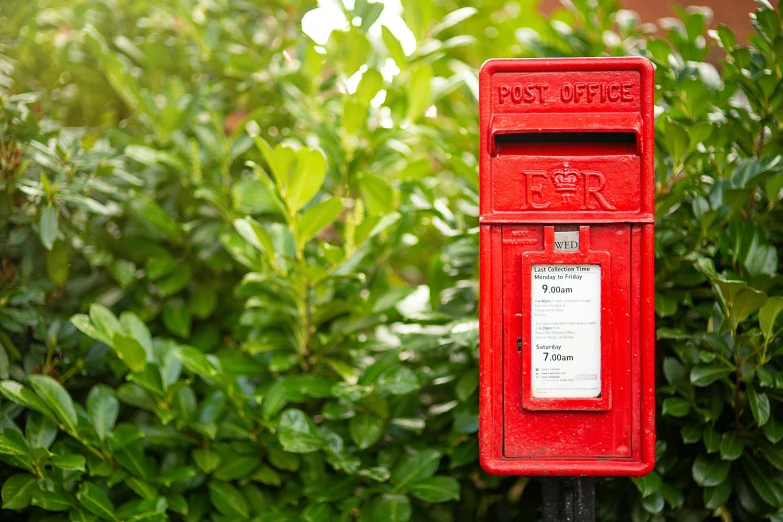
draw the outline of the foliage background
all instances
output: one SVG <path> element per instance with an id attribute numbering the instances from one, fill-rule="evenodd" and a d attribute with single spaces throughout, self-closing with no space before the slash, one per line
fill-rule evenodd
<path id="1" fill-rule="evenodd" d="M 548 20 L 537 15 L 534 0 L 469 2 L 404 0 L 402 16 L 417 44 L 407 55 L 392 31 L 374 24 L 384 7 L 361 0 L 343 9 L 349 22 L 320 47 L 302 33 L 300 20 L 317 5 L 312 1 L 176 0 L 4 0 L 0 8 L 0 391 L 0 472 L 4 520 L 424 521 L 535 520 L 541 494 L 536 481 L 488 476 L 477 465 L 477 68 L 486 57 L 644 55 L 657 65 L 656 116 L 656 309 L 658 322 L 658 461 L 655 472 L 642 480 L 606 479 L 599 486 L 599 521 L 783 520 L 783 351 L 777 317 L 783 306 L 779 260 L 783 179 L 781 148 L 783 42 L 779 12 L 764 0 L 752 18 L 757 31 L 749 46 L 737 46 L 729 28 L 706 31 L 710 11 L 693 7 L 664 22 L 658 37 L 614 0 L 573 0 Z"/>

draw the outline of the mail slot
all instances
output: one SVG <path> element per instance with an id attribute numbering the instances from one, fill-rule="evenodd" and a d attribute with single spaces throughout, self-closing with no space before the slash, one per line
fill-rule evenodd
<path id="1" fill-rule="evenodd" d="M 643 58 L 587 58 L 583 59 L 503 59 L 486 61 L 480 72 L 480 461 L 485 470 L 493 474 L 542 475 L 641 476 L 653 469 L 655 453 L 653 257 L 654 123 L 653 117 L 654 73 L 651 63 Z"/>

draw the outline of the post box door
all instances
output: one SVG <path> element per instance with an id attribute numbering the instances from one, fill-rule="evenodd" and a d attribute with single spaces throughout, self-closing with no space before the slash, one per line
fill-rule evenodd
<path id="1" fill-rule="evenodd" d="M 505 383 L 503 411 L 503 453 L 506 458 L 576 457 L 630 457 L 634 438 L 631 409 L 633 340 L 631 320 L 632 226 L 627 224 L 589 226 L 589 247 L 583 252 L 547 252 L 546 237 L 555 227 L 542 225 L 507 225 L 502 229 L 503 315 L 503 375 Z M 534 344 L 534 327 L 547 328 L 558 324 L 560 340 L 556 336 L 549 336 L 548 344 L 546 361 Z M 543 313 L 554 318 L 534 321 L 535 294 L 541 295 L 541 286 L 548 283 L 547 292 L 558 289 Z M 596 279 L 596 266 L 601 268 L 592 290 L 587 281 L 573 284 L 571 279 L 533 279 L 537 266 L 546 275 L 581 276 L 568 270 L 584 270 L 581 277 Z M 583 309 L 588 316 L 591 308 L 598 307 L 597 317 L 573 317 L 573 325 L 553 311 L 552 303 L 567 306 L 561 310 L 566 314 L 582 305 L 579 301 L 587 303 Z M 537 398 L 533 389 L 537 373 L 557 372 L 543 398 Z M 594 339 L 573 338 L 573 332 L 583 336 L 598 335 L 599 351 L 582 349 Z M 587 394 L 573 396 L 573 389 L 585 372 L 591 372 L 585 380 Z M 547 268 L 560 268 L 567 271 L 547 272 Z"/>

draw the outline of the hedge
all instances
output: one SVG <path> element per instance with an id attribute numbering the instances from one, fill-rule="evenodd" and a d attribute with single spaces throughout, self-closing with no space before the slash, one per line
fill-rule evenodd
<path id="1" fill-rule="evenodd" d="M 751 16 L 756 33 L 742 46 L 725 25 L 708 31 L 711 14 L 706 8 L 678 9 L 678 17 L 650 26 L 612 0 L 572 0 L 548 19 L 536 13 L 534 1 L 402 0 L 407 39 L 377 22 L 395 19 L 390 7 L 362 0 L 340 6 L 347 22 L 324 42 L 314 41 L 302 31 L 303 16 L 324 17 L 313 0 L 176 0 L 4 0 L 0 20 L 0 473 L 4 520 L 67 521 L 410 521 L 536 520 L 541 486 L 528 478 L 488 476 L 477 464 L 477 68 L 486 57 L 643 55 L 656 65 L 656 269 L 658 446 L 656 471 L 642 479 L 604 479 L 598 486 L 599 521 L 783 520 L 783 366 L 781 249 L 783 180 L 783 37 L 779 12 L 765 0 Z"/>

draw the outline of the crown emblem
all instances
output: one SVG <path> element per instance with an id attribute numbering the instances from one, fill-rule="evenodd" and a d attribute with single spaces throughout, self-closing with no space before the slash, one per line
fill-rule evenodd
<path id="1" fill-rule="evenodd" d="M 562 194 L 564 198 L 576 191 L 579 171 L 570 167 L 568 162 L 563 162 L 563 168 L 552 171 L 551 175 L 555 191 Z"/>

